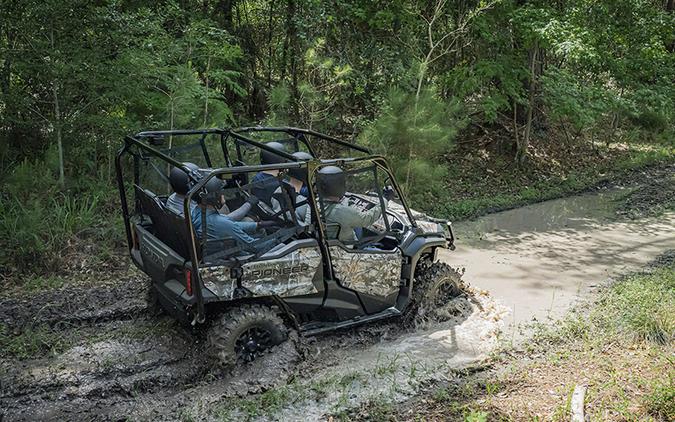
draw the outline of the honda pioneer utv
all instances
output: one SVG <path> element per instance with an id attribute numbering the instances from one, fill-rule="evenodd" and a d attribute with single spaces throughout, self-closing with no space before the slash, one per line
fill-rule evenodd
<path id="1" fill-rule="evenodd" d="M 458 274 L 445 264 L 434 263 L 438 248 L 454 249 L 450 222 L 433 219 L 409 209 L 385 158 L 371 154 L 367 148 L 312 131 L 295 128 L 252 127 L 235 129 L 182 130 L 143 132 L 125 138 L 116 160 L 116 172 L 131 261 L 151 278 L 151 294 L 162 309 L 186 324 L 205 326 L 209 350 L 223 362 L 249 361 L 286 339 L 290 328 L 309 336 L 410 313 L 424 296 L 440 307 L 460 292 Z M 362 225 L 342 223 L 336 209 L 348 216 L 366 216 Z"/>

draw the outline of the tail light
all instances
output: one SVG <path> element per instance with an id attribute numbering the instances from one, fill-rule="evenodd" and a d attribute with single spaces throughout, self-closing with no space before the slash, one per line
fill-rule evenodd
<path id="1" fill-rule="evenodd" d="M 192 296 L 192 273 L 190 269 L 186 269 L 185 271 L 186 291 L 189 296 Z"/>

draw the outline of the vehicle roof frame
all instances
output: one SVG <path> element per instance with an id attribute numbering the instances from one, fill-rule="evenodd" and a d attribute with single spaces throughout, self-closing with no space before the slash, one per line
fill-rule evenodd
<path id="1" fill-rule="evenodd" d="M 327 135 L 312 130 L 293 127 L 279 127 L 257 126 L 249 126 L 230 129 L 230 133 L 238 139 L 251 141 L 251 138 L 244 136 L 244 133 L 257 132 L 276 132 L 285 133 L 290 135 L 304 143 L 312 155 L 316 157 L 316 152 L 309 141 L 303 135 L 310 135 L 329 142 L 335 144 L 370 155 L 373 153 L 368 148 Z"/>

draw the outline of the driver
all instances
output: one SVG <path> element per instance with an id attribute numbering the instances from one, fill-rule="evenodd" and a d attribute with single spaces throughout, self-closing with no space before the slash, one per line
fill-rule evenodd
<path id="1" fill-rule="evenodd" d="M 276 244 L 274 239 L 259 243 L 253 243 L 259 240 L 251 235 L 260 229 L 275 226 L 274 222 L 268 221 L 252 222 L 236 221 L 232 218 L 232 214 L 241 214 L 244 207 L 250 208 L 258 199 L 252 195 L 243 206 L 228 215 L 219 214 L 218 210 L 224 204 L 223 183 L 218 177 L 213 177 L 205 185 L 206 194 L 203 198 L 201 206 L 196 207 L 192 215 L 192 223 L 196 232 L 197 236 L 201 238 L 203 230 L 202 223 L 202 213 L 206 212 L 206 220 L 207 240 L 234 239 L 238 245 L 250 251 L 255 252 L 271 249 Z"/>
<path id="2" fill-rule="evenodd" d="M 337 238 L 342 241 L 353 241 L 357 240 L 355 229 L 370 226 L 380 218 L 382 211 L 381 207 L 377 206 L 365 211 L 343 204 L 342 200 L 346 192 L 346 176 L 343 170 L 335 166 L 327 166 L 320 169 L 317 176 L 317 183 L 319 193 L 325 202 L 325 206 L 324 211 L 327 224 L 335 224 L 339 225 L 339 231 L 334 227 L 327 227 L 327 238 Z M 385 201 L 385 206 L 394 196 L 394 190 L 385 190 L 383 194 Z"/>

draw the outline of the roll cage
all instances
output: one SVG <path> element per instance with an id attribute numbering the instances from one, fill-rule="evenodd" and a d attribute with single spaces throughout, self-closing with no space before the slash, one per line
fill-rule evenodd
<path id="1" fill-rule="evenodd" d="M 323 166 L 332 165 L 340 166 L 349 163 L 370 163 L 387 173 L 392 184 L 398 194 L 412 227 L 416 227 L 415 220 L 394 178 L 384 157 L 371 154 L 367 148 L 310 130 L 291 127 L 262 127 L 258 126 L 233 129 L 223 129 L 217 128 L 198 130 L 145 131 L 124 138 L 124 144 L 117 154 L 115 163 L 116 173 L 128 246 L 130 250 L 134 247 L 129 206 L 127 199 L 127 188 L 124 178 L 125 173 L 124 156 L 132 156 L 133 185 L 139 186 L 139 169 L 141 161 L 154 157 L 172 166 L 182 169 L 195 183 L 185 196 L 183 203 L 184 214 L 189 236 L 189 257 L 183 256 L 192 271 L 193 283 L 192 288 L 197 309 L 196 320 L 203 323 L 205 317 L 205 305 L 199 271 L 202 257 L 198 252 L 200 245 L 195 235 L 190 204 L 192 200 L 211 178 L 222 176 L 236 176 L 244 173 L 268 170 L 286 170 L 296 168 L 307 168 L 309 196 L 308 203 L 311 208 L 312 222 L 316 229 L 316 237 L 324 259 L 324 272 L 329 278 L 334 279 L 328 248 L 328 241 L 325 227 L 319 220 L 319 216 L 323 214 L 323 206 L 315 191 L 316 172 Z M 213 163 L 212 153 L 207 150 L 206 139 L 210 135 L 218 138 L 226 167 L 213 168 L 201 178 L 194 174 L 178 160 L 174 157 L 178 152 L 194 149 L 200 149 L 206 163 L 210 168 Z M 301 143 L 316 159 L 306 162 L 300 161 L 291 154 L 270 148 L 264 142 L 254 139 L 249 135 L 261 133 L 270 134 L 285 134 L 288 138 L 274 140 L 295 144 L 296 151 Z M 283 157 L 289 161 L 282 164 L 260 165 L 246 165 L 242 158 L 242 146 L 268 151 Z M 309 141 L 313 137 L 364 156 L 335 159 L 321 158 L 321 152 Z M 183 136 L 199 136 L 197 142 L 181 147 L 160 149 L 167 137 L 171 138 Z M 379 203 L 383 204 L 382 191 L 378 190 Z M 135 203 L 137 213 L 139 210 L 139 202 L 137 197 Z M 234 149 L 230 148 L 230 142 L 234 143 Z M 236 158 L 231 152 L 235 150 Z M 385 223 L 389 232 L 389 224 Z"/>

